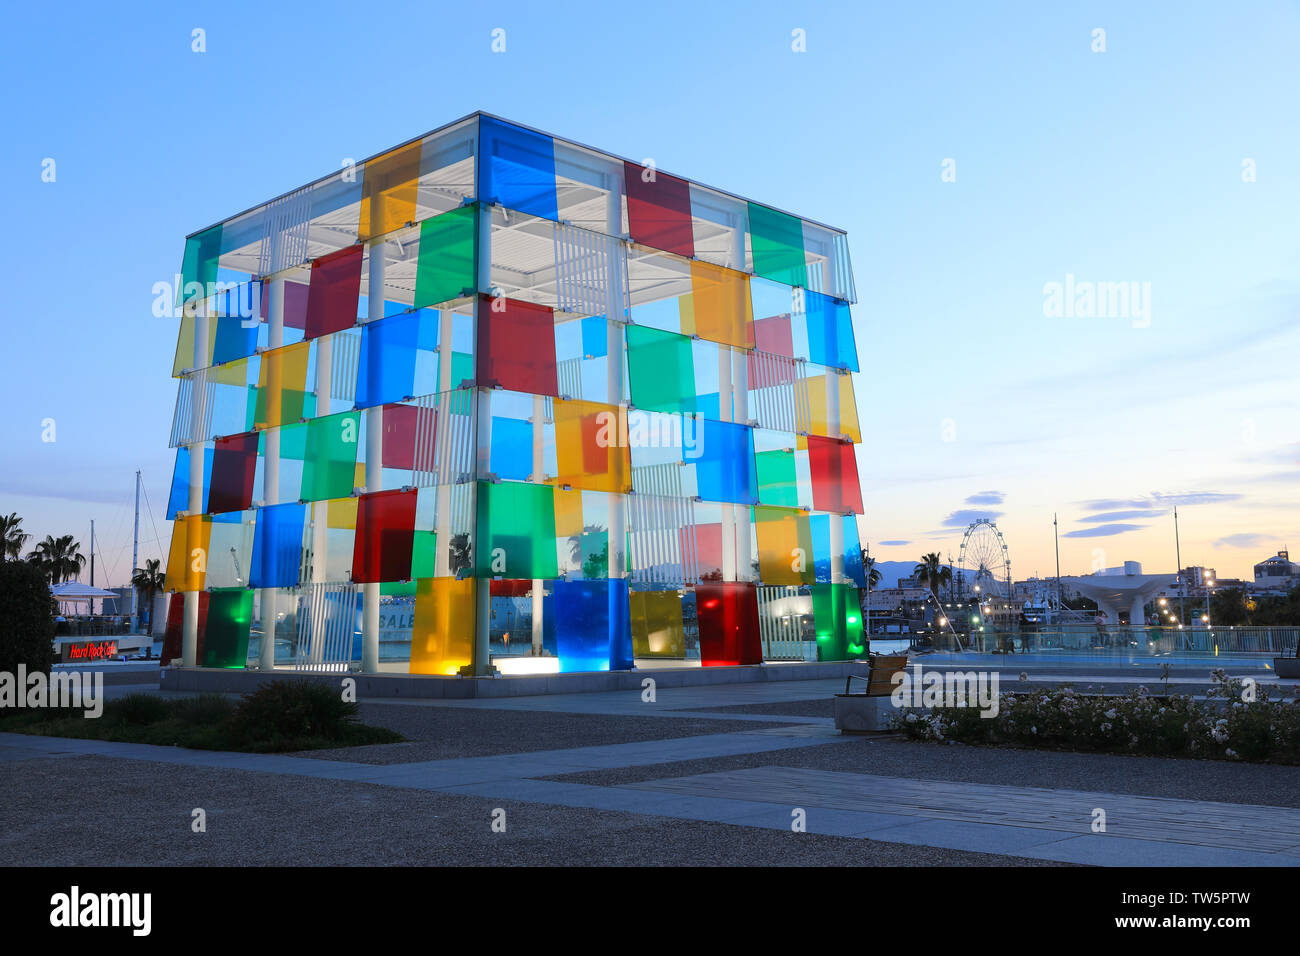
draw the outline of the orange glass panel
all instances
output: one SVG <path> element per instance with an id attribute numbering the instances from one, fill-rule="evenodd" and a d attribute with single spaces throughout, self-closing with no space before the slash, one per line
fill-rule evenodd
<path id="1" fill-rule="evenodd" d="M 305 341 L 262 353 L 253 426 L 259 429 L 297 423 L 303 416 L 310 341 Z"/>
<path id="2" fill-rule="evenodd" d="M 583 530 L 583 515 L 582 494 L 580 490 L 565 490 L 557 488 L 554 493 L 554 500 L 556 531 L 557 537 L 564 538 L 581 534 Z"/>
<path id="3" fill-rule="evenodd" d="M 177 519 L 173 524 L 173 533 L 165 575 L 165 590 L 198 591 L 204 589 L 211 533 L 211 519 L 204 515 L 194 515 Z"/>
<path id="4" fill-rule="evenodd" d="M 831 372 L 820 376 L 810 376 L 806 379 L 809 404 L 809 429 L 812 434 L 838 438 L 840 434 L 848 435 L 854 443 L 861 443 L 862 439 L 851 375 L 842 375 Z M 827 382 L 829 378 L 839 388 L 839 426 L 834 435 L 830 434 L 827 410 Z M 806 439 L 799 435 L 797 447 L 804 450 L 807 446 Z"/>
<path id="5" fill-rule="evenodd" d="M 622 494 L 630 492 L 630 450 L 627 439 L 627 414 L 624 408 L 589 401 L 557 399 L 553 401 L 558 474 L 553 483 L 560 486 Z"/>
<path id="6" fill-rule="evenodd" d="M 761 579 L 764 585 L 798 585 L 815 583 L 815 574 L 811 530 L 808 516 L 797 509 L 758 506 L 753 509 L 758 547 Z"/>
<path id="7" fill-rule="evenodd" d="M 680 320 L 683 334 L 696 335 L 708 340 L 743 349 L 752 349 L 755 345 L 751 298 L 748 275 L 698 260 L 691 262 L 692 293 L 679 299 Z"/>
<path id="8" fill-rule="evenodd" d="M 477 578 L 420 578 L 417 583 L 409 672 L 413 674 L 456 675 L 462 666 L 472 663 L 476 610 L 475 598 Z"/>
<path id="9" fill-rule="evenodd" d="M 417 141 L 391 151 L 365 163 L 363 174 L 363 183 L 358 242 L 364 242 L 374 236 L 384 235 L 415 221 L 417 188 L 420 172 L 421 142 Z"/>

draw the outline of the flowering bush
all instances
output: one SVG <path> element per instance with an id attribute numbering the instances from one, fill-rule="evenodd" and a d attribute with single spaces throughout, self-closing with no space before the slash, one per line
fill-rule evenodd
<path id="1" fill-rule="evenodd" d="M 1198 701 L 1189 696 L 1155 697 L 1144 686 L 1121 698 L 1080 693 L 1068 684 L 1050 690 L 1001 693 L 997 716 L 985 718 L 977 708 L 902 708 L 894 726 L 910 739 L 1070 750 L 1195 757 L 1300 764 L 1300 702 L 1296 698 L 1273 700 L 1265 687 L 1226 675 L 1221 668 L 1211 673 L 1213 685 L 1205 700 Z"/>

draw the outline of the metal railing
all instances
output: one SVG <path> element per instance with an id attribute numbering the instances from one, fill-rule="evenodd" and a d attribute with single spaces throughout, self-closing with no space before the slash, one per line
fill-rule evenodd
<path id="1" fill-rule="evenodd" d="M 962 634 L 963 648 L 977 652 L 1036 653 L 1061 653 L 1094 655 L 1117 654 L 1159 656 L 1176 654 L 1211 657 L 1222 654 L 1255 654 L 1271 656 L 1294 656 L 1300 636 L 1300 626 L 1203 626 L 1179 628 L 1159 627 L 1102 626 L 1081 624 L 1034 631 L 985 630 Z"/>

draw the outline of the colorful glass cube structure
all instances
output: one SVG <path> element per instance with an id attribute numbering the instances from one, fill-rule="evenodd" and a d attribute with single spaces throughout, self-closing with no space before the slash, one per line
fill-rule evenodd
<path id="1" fill-rule="evenodd" d="M 856 299 L 846 237 L 840 230 L 490 116 L 478 113 L 187 237 L 177 298 L 180 326 L 172 373 L 179 383 L 170 443 L 178 455 L 167 516 L 174 521 L 167 586 L 193 604 L 178 648 L 169 626 L 169 649 L 196 666 L 384 670 L 435 675 L 621 669 L 639 658 L 692 658 L 708 666 L 860 654 L 859 589 L 863 584 L 856 516 L 863 512 L 855 443 L 862 441 L 852 376 L 860 367 L 850 307 Z M 198 621 L 205 624 L 206 648 L 198 651 Z"/>

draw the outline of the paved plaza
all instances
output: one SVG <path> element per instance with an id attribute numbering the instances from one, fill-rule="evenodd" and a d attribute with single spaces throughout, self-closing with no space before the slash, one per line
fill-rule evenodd
<path id="1" fill-rule="evenodd" d="M 0 733 L 0 779 L 10 795 L 0 839 L 0 862 L 125 863 L 596 863 L 893 864 L 1300 865 L 1300 768 L 919 744 L 888 736 L 841 736 L 833 729 L 829 702 L 841 679 L 660 689 L 653 703 L 633 691 L 458 701 L 362 702 L 362 719 L 403 732 L 406 743 L 289 755 L 223 753 Z M 194 806 L 209 814 L 208 834 L 194 835 L 188 825 Z M 121 675 L 113 693 L 150 689 Z M 496 809 L 505 809 L 506 833 L 490 828 Z M 1106 830 L 1094 833 L 1095 810 L 1105 810 Z"/>

